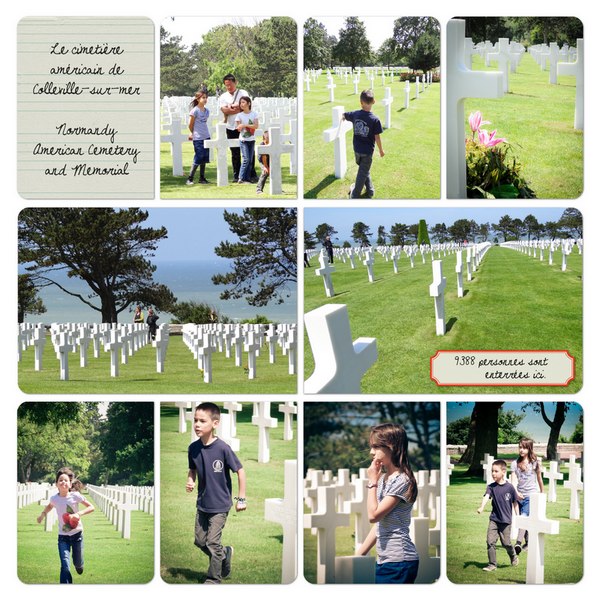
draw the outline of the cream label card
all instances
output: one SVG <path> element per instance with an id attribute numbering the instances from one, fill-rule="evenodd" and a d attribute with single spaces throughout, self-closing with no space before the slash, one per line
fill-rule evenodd
<path id="1" fill-rule="evenodd" d="M 131 200 L 154 198 L 154 25 L 150 19 L 135 17 L 26 17 L 18 23 L 18 73 L 17 77 L 18 111 L 18 192 L 26 199 L 57 199 L 77 202 L 81 199 Z"/>

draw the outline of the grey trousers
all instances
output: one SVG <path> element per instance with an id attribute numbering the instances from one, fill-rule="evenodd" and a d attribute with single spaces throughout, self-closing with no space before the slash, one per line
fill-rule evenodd
<path id="1" fill-rule="evenodd" d="M 497 565 L 496 554 L 496 543 L 499 537 L 502 545 L 507 552 L 511 562 L 515 556 L 515 551 L 511 543 L 510 535 L 511 533 L 511 524 L 500 523 L 490 520 L 489 522 L 487 534 L 487 540 L 488 562 L 493 565 Z"/>
<path id="2" fill-rule="evenodd" d="M 206 513 L 197 509 L 195 525 L 195 545 L 199 547 L 209 558 L 209 568 L 207 574 L 207 581 L 214 583 L 220 583 L 221 577 L 222 563 L 225 557 L 225 552 L 221 542 L 222 531 L 225 525 L 228 513 Z"/>
<path id="3" fill-rule="evenodd" d="M 374 194 L 374 189 L 370 174 L 370 170 L 373 160 L 373 154 L 360 154 L 355 152 L 355 161 L 358 166 L 358 170 L 352 195 L 352 198 L 360 198 L 364 186 L 366 189 L 367 197 L 372 197 Z"/>

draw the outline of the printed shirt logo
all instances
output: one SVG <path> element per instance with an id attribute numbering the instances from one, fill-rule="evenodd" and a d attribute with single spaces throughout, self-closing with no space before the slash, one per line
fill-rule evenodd
<path id="1" fill-rule="evenodd" d="M 369 128 L 367 123 L 361 120 L 356 120 L 354 124 L 354 133 L 358 136 L 367 138 L 369 135 Z"/>
<path id="2" fill-rule="evenodd" d="M 506 492 L 504 495 L 504 497 L 505 501 L 510 502 L 512 497 L 511 493 L 510 492 Z"/>
<path id="3" fill-rule="evenodd" d="M 213 470 L 216 474 L 217 473 L 223 472 L 224 465 L 222 461 L 217 459 L 213 463 Z"/>

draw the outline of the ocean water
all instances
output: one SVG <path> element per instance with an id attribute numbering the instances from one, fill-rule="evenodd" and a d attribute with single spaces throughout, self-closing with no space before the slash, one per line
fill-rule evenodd
<path id="1" fill-rule="evenodd" d="M 223 314 L 236 321 L 251 318 L 258 314 L 265 315 L 271 320 L 283 323 L 295 323 L 297 319 L 297 291 L 295 283 L 289 286 L 290 297 L 282 304 L 271 303 L 264 307 L 251 307 L 244 299 L 223 301 L 218 297 L 225 287 L 214 285 L 211 280 L 211 275 L 228 272 L 229 260 L 217 259 L 211 260 L 153 261 L 157 268 L 153 279 L 169 287 L 179 301 L 191 301 L 204 302 L 216 308 L 219 314 Z M 101 322 L 100 312 L 93 310 L 80 300 L 64 292 L 54 285 L 43 289 L 39 293 L 48 311 L 41 315 L 27 315 L 25 320 L 29 322 L 49 324 L 55 322 L 82 322 L 97 323 Z M 63 274 L 57 279 L 67 290 L 80 294 L 94 304 L 99 305 L 97 299 L 89 298 L 91 291 L 85 283 L 71 280 Z M 132 322 L 133 313 L 126 310 L 119 314 L 119 322 L 123 323 Z M 170 322 L 172 315 L 167 312 L 159 313 L 161 322 Z"/>

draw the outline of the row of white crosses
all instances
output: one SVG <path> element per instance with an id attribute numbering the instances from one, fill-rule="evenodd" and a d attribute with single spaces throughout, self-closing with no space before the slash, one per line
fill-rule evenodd
<path id="1" fill-rule="evenodd" d="M 49 495 L 56 493 L 56 487 L 48 483 L 28 482 L 26 483 L 17 483 L 17 508 L 21 508 L 41 501 L 49 498 Z"/>
<path id="2" fill-rule="evenodd" d="M 297 106 L 296 99 L 266 98 L 256 98 L 253 102 L 253 109 L 258 113 L 260 128 L 255 131 L 258 139 L 268 130 L 270 135 L 269 144 L 264 145 L 256 144 L 257 156 L 268 155 L 270 159 L 270 171 L 269 182 L 271 194 L 282 194 L 281 158 L 283 154 L 290 154 L 289 174 L 293 175 L 297 174 Z M 187 115 L 190 98 L 176 98 L 167 103 L 163 100 L 163 128 L 167 133 L 161 135 L 161 142 L 170 143 L 174 176 L 183 176 L 184 172 L 182 147 L 188 141 Z M 205 147 L 210 150 L 211 162 L 216 160 L 217 172 L 217 186 L 228 186 L 228 159 L 230 147 L 239 147 L 239 139 L 227 139 L 226 125 L 217 118 L 221 115 L 216 98 L 210 98 L 208 105 L 211 115 L 208 122 L 211 139 L 205 142 Z"/>
<path id="3" fill-rule="evenodd" d="M 185 324 L 182 329 L 183 341 L 194 356 L 198 364 L 198 369 L 202 371 L 204 383 L 212 383 L 212 353 L 217 352 L 224 353 L 228 360 L 233 353 L 236 367 L 243 367 L 243 352 L 247 352 L 248 378 L 254 380 L 257 376 L 257 358 L 264 347 L 268 347 L 270 365 L 275 363 L 277 354 L 276 349 L 280 347 L 283 355 L 288 357 L 288 372 L 291 376 L 296 374 L 297 357 L 297 328 L 295 324 L 264 325 L 260 324 Z"/>
<path id="4" fill-rule="evenodd" d="M 270 462 L 270 430 L 278 427 L 278 419 L 271 416 L 271 402 L 253 402 L 253 413 L 251 423 L 258 428 L 258 463 L 265 464 Z M 237 436 L 236 413 L 242 410 L 242 402 L 228 401 L 223 403 L 217 432 L 217 436 L 225 442 L 236 452 L 240 450 L 240 440 Z M 179 433 L 186 433 L 188 420 L 191 425 L 191 442 L 195 441 L 197 437 L 193 428 L 195 405 L 189 401 L 175 402 L 179 410 L 179 423 L 178 427 Z M 297 412 L 297 405 L 292 401 L 286 401 L 278 405 L 278 412 L 283 413 L 283 441 L 293 441 L 293 417 Z"/>
<path id="5" fill-rule="evenodd" d="M 121 324 L 53 323 L 50 327 L 50 339 L 60 365 L 60 380 L 69 380 L 69 354 L 79 353 L 79 363 L 81 368 L 87 367 L 88 363 L 90 344 L 95 358 L 99 358 L 102 350 L 111 354 L 111 377 L 119 377 L 119 364 L 128 364 L 129 358 L 148 343 L 148 330 L 146 324 Z M 44 326 L 31 327 L 22 323 L 19 327 L 19 358 L 24 347 L 33 346 L 35 354 L 34 369 L 40 372 L 43 368 L 43 353 L 47 338 Z M 168 335 L 168 326 L 164 325 L 157 331 L 156 341 L 152 343 L 157 349 L 157 371 L 161 372 Z"/>
<path id="6" fill-rule="evenodd" d="M 548 265 L 553 265 L 553 255 L 555 251 L 560 250 L 562 255 L 561 271 L 566 271 L 567 267 L 567 258 L 576 246 L 580 256 L 583 251 L 583 240 L 580 238 L 576 240 L 569 237 L 569 239 L 554 240 L 525 240 L 506 242 L 499 244 L 503 247 L 518 251 L 531 257 L 537 258 L 539 249 L 539 260 L 544 262 L 544 251 L 547 250 L 548 254 Z"/>
<path id="7" fill-rule="evenodd" d="M 131 512 L 135 510 L 141 510 L 138 496 L 134 497 L 134 493 L 118 486 L 99 486 L 87 484 L 87 488 L 94 503 L 105 515 L 124 539 L 131 539 Z M 143 493 L 147 499 L 147 512 L 152 515 L 154 510 L 153 490 L 149 494 L 147 490 Z"/>
<path id="8" fill-rule="evenodd" d="M 304 500 L 310 511 L 304 515 L 304 527 L 317 537 L 317 583 L 375 583 L 375 556 L 336 556 L 336 528 L 354 525 L 355 548 L 359 548 L 372 527 L 368 520 L 366 486 L 368 479 L 365 468 L 357 474 L 351 474 L 349 469 L 339 469 L 335 478 L 332 472 L 309 469 L 304 484 Z M 416 583 L 430 583 L 439 578 L 440 570 L 441 519 L 440 502 L 440 471 L 418 471 L 416 475 L 418 494 L 411 519 L 410 534 L 420 558 Z M 435 556 L 428 555 L 430 546 L 435 546 Z M 430 521 L 435 521 L 433 528 Z"/>

